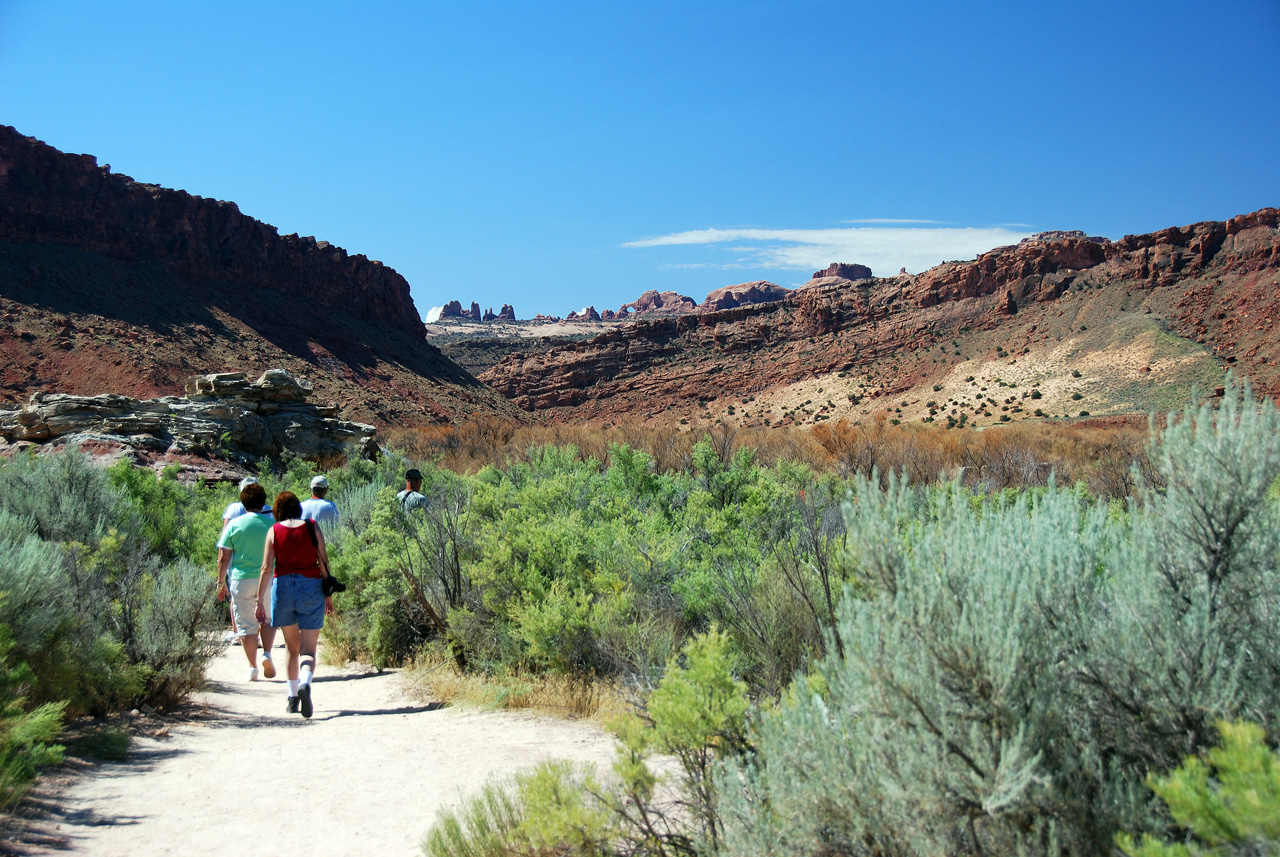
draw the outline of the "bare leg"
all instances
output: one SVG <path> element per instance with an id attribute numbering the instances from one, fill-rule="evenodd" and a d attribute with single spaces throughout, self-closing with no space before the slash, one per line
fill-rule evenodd
<path id="1" fill-rule="evenodd" d="M 293 624 L 280 629 L 284 637 L 288 654 L 286 674 L 291 681 L 299 679 L 299 654 L 302 641 L 302 635 L 309 632 L 301 632 L 297 624 Z M 313 657 L 315 645 L 313 641 L 312 646 Z"/>
<path id="2" fill-rule="evenodd" d="M 313 711 L 311 692 L 311 681 L 314 674 L 315 664 L 315 657 L 319 634 L 319 629 L 303 630 L 299 631 L 300 641 L 300 655 L 302 676 L 299 689 L 300 712 L 304 718 L 310 719 Z"/>
<path id="3" fill-rule="evenodd" d="M 315 657 L 320 633 L 320 629 L 308 629 L 300 631 L 300 654 L 303 661 L 309 661 L 313 674 L 315 667 Z"/>
<path id="4" fill-rule="evenodd" d="M 261 645 L 264 651 L 271 652 L 276 636 L 276 629 L 268 624 L 264 624 L 260 627 L 259 632 L 261 640 Z M 270 619 L 268 616 L 268 623 Z"/>
<path id="5" fill-rule="evenodd" d="M 253 633 L 240 638 L 244 652 L 251 668 L 256 668 L 257 664 L 257 655 L 259 634 Z"/>

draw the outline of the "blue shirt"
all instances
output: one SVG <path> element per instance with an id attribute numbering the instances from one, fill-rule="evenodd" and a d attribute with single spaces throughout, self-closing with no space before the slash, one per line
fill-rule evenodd
<path id="1" fill-rule="evenodd" d="M 313 497 L 301 502 L 302 519 L 314 521 L 327 529 L 336 525 L 339 518 L 339 513 L 335 504 L 327 500 Z"/>

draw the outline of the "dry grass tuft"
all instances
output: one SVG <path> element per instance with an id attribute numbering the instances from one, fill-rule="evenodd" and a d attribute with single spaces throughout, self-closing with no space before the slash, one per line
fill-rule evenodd
<path id="1" fill-rule="evenodd" d="M 461 672 L 446 654 L 428 650 L 419 655 L 404 671 L 406 693 L 419 699 L 442 702 L 454 706 L 485 710 L 513 710 L 526 711 L 570 719 L 591 719 L 604 721 L 630 711 L 620 687 L 596 679 L 559 675 L 510 674 L 497 676 Z"/>

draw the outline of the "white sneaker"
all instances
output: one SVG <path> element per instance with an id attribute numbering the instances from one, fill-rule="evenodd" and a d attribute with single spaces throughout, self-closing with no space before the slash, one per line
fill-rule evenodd
<path id="1" fill-rule="evenodd" d="M 255 667 L 253 667 L 248 670 L 247 681 L 254 682 L 258 681 L 258 669 Z"/>

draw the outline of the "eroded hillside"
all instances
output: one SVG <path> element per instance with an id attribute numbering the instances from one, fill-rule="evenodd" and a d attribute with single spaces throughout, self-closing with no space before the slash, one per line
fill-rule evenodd
<path id="1" fill-rule="evenodd" d="M 915 276 L 858 280 L 829 277 L 780 301 L 703 314 L 634 322 L 594 338 L 534 355 L 512 354 L 480 377 L 524 409 L 559 419 L 607 420 L 622 415 L 664 422 L 721 420 L 746 425 L 810 422 L 842 416 L 988 423 L 1046 416 L 1107 416 L 1176 408 L 1197 390 L 1212 393 L 1229 367 L 1242 369 L 1266 394 L 1280 394 L 1280 340 L 1274 324 L 1280 317 L 1280 234 L 1277 209 L 1266 209 L 1225 222 L 1207 222 L 1109 242 L 1060 233 L 991 251 L 970 262 L 948 263 Z"/>
<path id="2" fill-rule="evenodd" d="M 233 204 L 141 183 L 97 164 L 92 156 L 67 154 L 0 125 L 0 400 L 24 402 L 35 391 L 82 394 L 117 393 L 141 398 L 179 393 L 187 376 L 231 369 L 254 375 L 278 366 L 312 381 L 317 399 L 336 403 L 344 417 L 381 425 L 448 421 L 477 413 L 513 413 L 511 406 L 427 343 L 405 279 L 388 266 L 314 238 L 279 234 L 276 228 L 245 215 Z"/>

